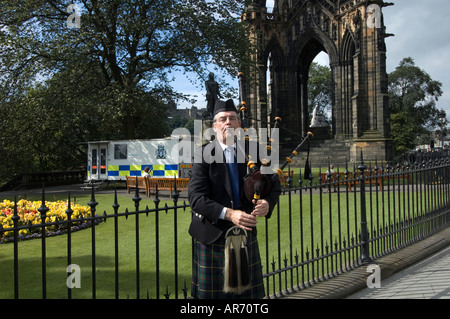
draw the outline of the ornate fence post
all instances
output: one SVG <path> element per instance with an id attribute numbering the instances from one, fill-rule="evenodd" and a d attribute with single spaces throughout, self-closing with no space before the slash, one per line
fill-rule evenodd
<path id="1" fill-rule="evenodd" d="M 70 193 L 69 191 L 68 198 L 68 206 L 65 212 L 68 220 L 67 229 L 67 263 L 68 267 L 72 264 L 72 260 L 71 256 L 72 252 L 72 239 L 71 234 L 72 236 L 71 230 L 72 224 L 71 220 L 73 212 L 74 212 L 71 207 L 71 198 Z M 72 288 L 68 286 L 68 299 L 72 299 Z"/>
<path id="2" fill-rule="evenodd" d="M 139 213 L 136 213 L 139 211 L 139 207 L 141 199 L 139 195 L 139 186 L 138 176 L 136 176 L 136 180 L 135 195 L 132 200 L 134 201 L 135 205 L 135 238 L 136 260 L 136 298 L 140 300 L 140 242 L 139 237 L 140 239 L 139 230 Z"/>
<path id="3" fill-rule="evenodd" d="M 18 270 L 18 264 L 19 260 L 18 255 L 18 237 L 19 233 L 18 228 L 18 223 L 20 219 L 19 215 L 18 214 L 17 203 L 17 199 L 15 196 L 14 203 L 14 213 L 12 217 L 12 218 L 14 225 L 14 279 L 14 297 L 15 299 L 19 299 L 19 291 Z M 0 226 L 1 228 L 1 223 Z"/>
<path id="4" fill-rule="evenodd" d="M 363 154 L 361 150 L 361 162 L 358 166 L 360 173 L 360 196 L 361 226 L 361 260 L 363 264 L 368 264 L 374 262 L 370 256 L 369 249 L 369 237 L 367 227 L 366 206 L 365 183 L 365 171 L 367 168 L 363 161 Z"/>
<path id="5" fill-rule="evenodd" d="M 95 198 L 94 189 L 94 185 L 92 182 L 91 193 L 91 199 L 89 203 L 88 204 L 90 208 L 91 214 L 91 237 L 92 259 L 92 299 L 96 299 L 96 257 L 95 228 L 95 224 L 96 220 L 95 217 L 96 207 L 98 203 Z"/>
<path id="6" fill-rule="evenodd" d="M 46 235 L 47 237 L 46 230 L 46 215 L 49 210 L 49 209 L 45 204 L 45 187 L 43 183 L 42 190 L 42 201 L 41 206 L 37 209 L 38 211 L 41 215 L 41 224 L 42 238 L 41 236 L 42 242 L 41 248 L 42 250 L 42 299 L 46 299 Z"/>

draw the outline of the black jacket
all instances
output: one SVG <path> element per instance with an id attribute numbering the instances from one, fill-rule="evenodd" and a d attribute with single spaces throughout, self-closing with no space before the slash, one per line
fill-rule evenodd
<path id="1" fill-rule="evenodd" d="M 217 141 L 215 141 L 204 145 L 196 150 L 195 159 L 201 159 L 201 163 L 193 163 L 188 189 L 188 198 L 193 212 L 192 221 L 189 230 L 190 235 L 199 241 L 205 244 L 209 244 L 214 242 L 233 225 L 231 222 L 220 219 L 220 215 L 224 207 L 232 207 L 232 189 L 230 181 L 228 169 L 224 158 L 222 149 Z M 244 195 L 244 178 L 247 174 L 247 167 L 246 163 L 238 163 L 239 171 L 239 183 L 241 207 L 240 209 L 250 214 L 253 209 L 253 205 Z M 271 184 L 271 192 L 263 198 L 269 202 L 269 212 L 266 218 L 269 218 L 278 200 L 281 190 L 280 184 L 277 178 L 274 183 L 269 176 L 269 180 Z M 242 152 L 237 158 L 243 158 Z M 255 228 L 252 233 L 257 233 Z M 242 151 L 238 147 L 238 152 Z M 221 153 L 216 154 L 216 151 Z M 260 164 L 258 159 L 257 164 Z"/>

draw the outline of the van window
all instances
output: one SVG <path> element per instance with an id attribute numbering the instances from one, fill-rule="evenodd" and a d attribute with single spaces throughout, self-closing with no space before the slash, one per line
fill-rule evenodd
<path id="1" fill-rule="evenodd" d="M 97 162 L 98 160 L 97 153 L 98 155 L 97 150 L 98 149 L 94 148 L 92 150 L 92 174 L 97 174 L 97 167 L 98 163 Z"/>
<path id="2" fill-rule="evenodd" d="M 127 144 L 115 144 L 114 147 L 114 159 L 127 159 Z"/>
<path id="3" fill-rule="evenodd" d="M 100 174 L 104 175 L 105 173 L 106 175 L 106 161 L 107 155 L 106 151 L 108 151 L 104 148 L 101 148 L 100 153 Z"/>

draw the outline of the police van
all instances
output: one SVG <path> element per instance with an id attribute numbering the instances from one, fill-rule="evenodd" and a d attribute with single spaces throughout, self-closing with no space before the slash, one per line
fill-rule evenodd
<path id="1" fill-rule="evenodd" d="M 175 137 L 146 140 L 127 140 L 105 141 L 95 141 L 87 143 L 87 151 L 88 155 L 87 164 L 87 182 L 102 181 L 122 181 L 126 180 L 126 176 L 141 176 L 147 166 L 151 171 L 150 177 L 165 178 L 171 178 L 175 177 L 188 178 L 191 164 L 179 157 L 180 153 L 179 149 L 180 143 L 179 138 Z"/>

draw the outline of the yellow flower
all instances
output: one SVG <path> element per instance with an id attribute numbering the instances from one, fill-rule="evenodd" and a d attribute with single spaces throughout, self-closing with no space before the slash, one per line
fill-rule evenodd
<path id="1" fill-rule="evenodd" d="M 16 205 L 18 216 L 19 216 L 18 225 L 21 226 L 30 224 L 35 225 L 41 224 L 41 216 L 38 210 L 42 205 L 42 201 L 28 201 L 24 199 L 20 199 L 16 204 L 12 201 L 4 200 L 0 202 L 0 224 L 5 229 L 12 228 L 14 224 L 12 219 L 15 205 Z M 51 202 L 46 201 L 45 204 L 49 209 L 46 215 L 46 223 L 53 223 L 62 220 L 67 220 L 68 218 L 66 212 L 69 203 L 63 201 Z M 81 217 L 85 217 L 90 216 L 90 209 L 89 207 L 71 203 L 71 207 L 73 211 L 72 219 L 77 219 Z M 53 225 L 48 227 L 53 230 L 66 227 L 65 225 Z M 9 237 L 13 235 L 13 231 L 5 231 L 1 236 Z M 29 234 L 31 230 L 25 229 L 18 232 L 21 234 Z M 41 228 L 37 227 L 36 231 L 40 232 Z"/>

